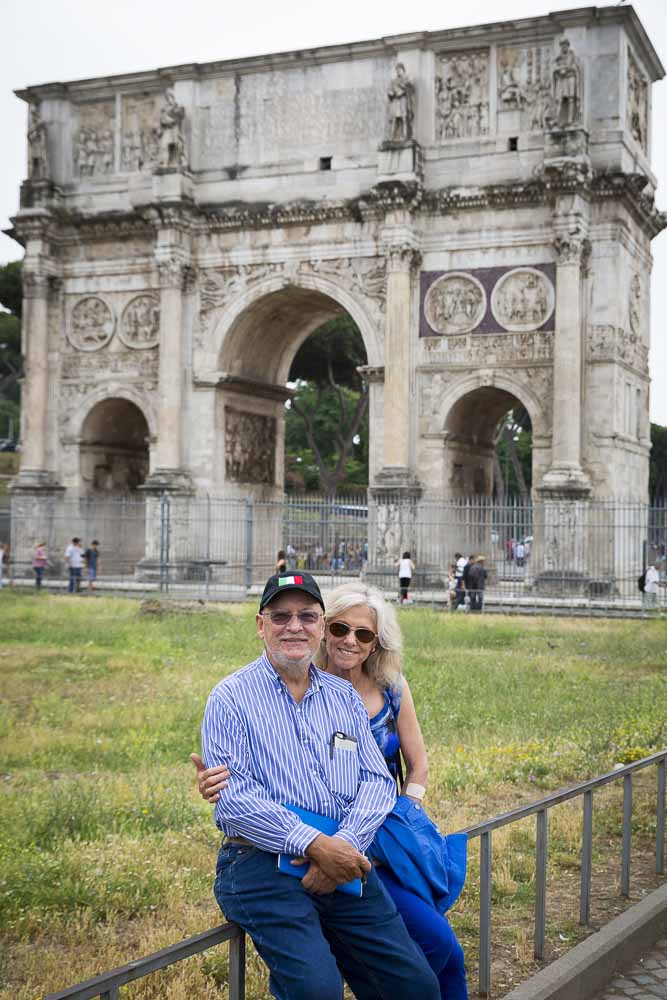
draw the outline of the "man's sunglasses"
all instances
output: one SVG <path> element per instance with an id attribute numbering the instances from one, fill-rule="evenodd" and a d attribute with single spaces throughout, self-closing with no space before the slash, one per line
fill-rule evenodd
<path id="1" fill-rule="evenodd" d="M 350 632 L 354 633 L 356 639 L 363 644 L 369 644 L 377 639 L 377 634 L 370 629 L 364 627 L 354 628 L 343 622 L 339 621 L 328 623 L 328 628 L 331 634 L 337 638 L 342 638 Z"/>
<path id="2" fill-rule="evenodd" d="M 321 619 L 321 614 L 318 612 L 305 610 L 293 613 L 286 611 L 261 612 L 270 618 L 272 624 L 277 627 L 285 627 L 290 623 L 293 617 L 296 617 L 301 625 L 305 627 L 316 625 Z"/>

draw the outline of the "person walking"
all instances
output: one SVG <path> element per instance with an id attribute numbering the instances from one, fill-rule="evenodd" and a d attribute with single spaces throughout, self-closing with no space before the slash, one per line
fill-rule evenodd
<path id="1" fill-rule="evenodd" d="M 399 581 L 399 598 L 401 604 L 409 603 L 409 590 L 415 567 L 409 551 L 404 551 L 401 559 L 397 561 Z"/>
<path id="2" fill-rule="evenodd" d="M 667 581 L 660 581 L 660 572 L 661 562 L 658 558 L 655 563 L 647 568 L 644 579 L 644 588 L 642 601 L 642 605 L 645 610 L 652 610 L 657 608 L 658 600 L 658 586 L 667 586 Z"/>
<path id="3" fill-rule="evenodd" d="M 88 592 L 92 593 L 94 589 L 94 583 L 97 578 L 99 554 L 99 542 L 94 539 L 84 553 L 84 558 L 86 562 L 88 582 Z"/>
<path id="4" fill-rule="evenodd" d="M 35 585 L 37 589 L 41 589 L 44 572 L 48 562 L 46 547 L 46 543 L 43 541 L 37 543 L 33 554 L 32 565 L 35 576 Z"/>
<path id="5" fill-rule="evenodd" d="M 456 552 L 455 557 L 456 599 L 454 609 L 455 610 L 462 606 L 465 608 L 465 596 L 466 592 L 465 585 L 465 572 L 468 561 L 460 552 Z"/>
<path id="6" fill-rule="evenodd" d="M 79 592 L 80 583 L 82 574 L 83 558 L 80 538 L 74 537 L 71 542 L 67 547 L 64 554 L 65 561 L 69 571 L 68 593 L 74 594 Z"/>

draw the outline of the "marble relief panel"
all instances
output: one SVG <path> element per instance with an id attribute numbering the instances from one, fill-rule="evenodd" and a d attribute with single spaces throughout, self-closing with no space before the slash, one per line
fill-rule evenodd
<path id="1" fill-rule="evenodd" d="M 544 129 L 550 116 L 552 98 L 551 77 L 551 46 L 529 46 L 524 48 L 512 47 L 503 47 L 498 50 L 498 111 L 518 111 L 520 115 L 520 131 L 540 131 Z"/>
<path id="2" fill-rule="evenodd" d="M 159 149 L 159 124 L 161 95 L 128 95 L 123 98 L 122 109 L 122 136 L 121 169 L 128 172 L 136 172 L 153 169 L 157 162 Z"/>
<path id="3" fill-rule="evenodd" d="M 239 411 L 230 407 L 225 407 L 225 475 L 227 481 L 239 483 L 252 483 L 274 485 L 275 479 L 276 421 L 274 417 L 253 412 Z"/>
<path id="4" fill-rule="evenodd" d="M 479 136 L 489 134 L 489 50 L 474 50 L 462 52 L 441 54 L 438 58 L 436 73 L 436 140 L 442 142 L 453 139 Z"/>
<path id="5" fill-rule="evenodd" d="M 72 153 L 75 173 L 80 177 L 97 177 L 113 173 L 115 168 L 115 99 L 85 102 L 78 105 L 78 129 L 74 132 Z"/>

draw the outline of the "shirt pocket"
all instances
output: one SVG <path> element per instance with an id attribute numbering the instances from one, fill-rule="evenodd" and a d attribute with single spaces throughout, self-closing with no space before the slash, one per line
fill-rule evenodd
<path id="1" fill-rule="evenodd" d="M 332 755 L 327 755 L 327 759 L 325 771 L 327 778 L 327 784 L 332 792 L 348 800 L 354 799 L 357 793 L 359 781 L 359 755 L 358 748 L 352 749 L 343 749 L 339 747 L 334 747 Z"/>

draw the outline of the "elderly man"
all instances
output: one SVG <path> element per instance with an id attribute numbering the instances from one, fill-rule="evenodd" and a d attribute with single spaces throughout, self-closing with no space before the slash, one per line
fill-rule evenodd
<path id="1" fill-rule="evenodd" d="M 370 730 L 365 705 L 349 683 L 316 669 L 311 662 L 324 631 L 323 601 L 317 584 L 308 573 L 274 575 L 266 583 L 256 618 L 257 631 L 265 646 L 261 657 L 216 685 L 208 700 L 202 728 L 203 757 L 208 767 L 227 764 L 231 776 L 215 807 L 215 821 L 225 836 L 218 860 L 215 895 L 226 917 L 246 929 L 269 968 L 271 993 L 281 1000 L 342 1000 L 341 972 L 359 1000 L 379 1000 L 383 997 L 435 1000 L 440 996 L 437 980 L 419 951 L 364 853 L 395 800 L 395 788 Z M 302 880 L 277 871 L 278 854 L 303 857 L 309 864 Z M 338 822 L 338 830 L 329 836 L 286 807 L 295 806 Z M 339 891 L 335 887 L 361 877 L 365 881 L 361 897 Z"/>

